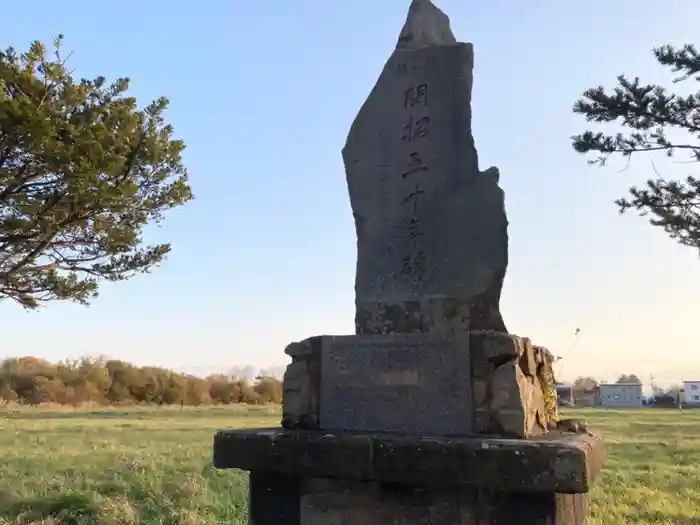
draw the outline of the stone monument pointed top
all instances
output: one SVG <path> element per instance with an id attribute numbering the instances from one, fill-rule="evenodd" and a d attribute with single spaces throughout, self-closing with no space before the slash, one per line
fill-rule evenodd
<path id="1" fill-rule="evenodd" d="M 406 21 L 398 39 L 396 49 L 403 50 L 414 50 L 426 47 L 452 45 L 457 43 L 450 26 L 449 17 L 429 0 L 412 0 Z"/>

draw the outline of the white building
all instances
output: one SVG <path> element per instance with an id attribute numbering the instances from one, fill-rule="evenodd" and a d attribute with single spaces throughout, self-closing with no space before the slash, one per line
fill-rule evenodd
<path id="1" fill-rule="evenodd" d="M 599 395 L 598 399 L 600 406 L 610 408 L 640 408 L 643 406 L 642 385 L 637 383 L 603 383 L 599 385 Z"/>
<path id="2" fill-rule="evenodd" d="M 683 387 L 684 385 L 682 396 L 683 403 L 687 405 L 700 405 L 700 381 L 683 381 Z"/>

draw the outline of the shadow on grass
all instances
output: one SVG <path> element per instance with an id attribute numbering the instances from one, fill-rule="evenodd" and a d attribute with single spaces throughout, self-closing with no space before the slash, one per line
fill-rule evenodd
<path id="1" fill-rule="evenodd" d="M 0 507 L 0 516 L 4 516 L 20 524 L 33 524 L 51 520 L 62 525 L 84 525 L 96 523 L 98 515 L 98 505 L 93 499 L 84 494 L 69 493 L 42 499 L 28 499 L 11 502 L 1 502 Z"/>

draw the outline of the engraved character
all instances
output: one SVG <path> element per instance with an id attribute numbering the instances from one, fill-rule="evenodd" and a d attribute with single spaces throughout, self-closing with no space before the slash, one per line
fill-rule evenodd
<path id="1" fill-rule="evenodd" d="M 401 141 L 410 142 L 418 138 L 423 138 L 427 136 L 429 131 L 428 126 L 430 122 L 430 118 L 426 116 L 415 120 L 411 115 L 407 124 L 403 126 L 404 132 Z"/>
<path id="2" fill-rule="evenodd" d="M 417 120 L 415 128 L 415 135 L 419 138 L 423 138 L 427 136 L 429 132 L 428 126 L 430 122 L 430 118 L 426 116 Z"/>
<path id="3" fill-rule="evenodd" d="M 414 217 L 410 219 L 408 227 L 408 235 L 409 239 L 415 240 L 423 235 L 422 231 L 420 229 L 420 224 L 418 220 Z"/>
<path id="4" fill-rule="evenodd" d="M 428 85 L 424 83 L 404 90 L 404 108 L 412 108 L 418 105 L 428 106 Z"/>
<path id="5" fill-rule="evenodd" d="M 410 160 L 408 170 L 402 173 L 402 177 L 405 178 L 410 175 L 423 171 L 428 171 L 428 167 L 423 161 L 418 152 L 413 152 L 409 154 Z"/>
<path id="6" fill-rule="evenodd" d="M 417 183 L 413 192 L 412 192 L 403 199 L 402 203 L 407 203 L 411 201 L 413 202 L 413 211 L 415 212 L 417 211 L 418 197 L 423 194 L 425 194 L 425 191 L 420 189 Z"/>

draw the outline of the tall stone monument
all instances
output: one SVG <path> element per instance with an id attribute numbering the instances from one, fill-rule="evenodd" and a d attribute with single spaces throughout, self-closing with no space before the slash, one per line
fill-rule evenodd
<path id="1" fill-rule="evenodd" d="M 471 102 L 474 60 L 473 45 L 455 41 L 447 16 L 428 0 L 415 0 L 412 5 L 395 49 L 351 128 L 343 153 L 358 242 L 356 285 L 356 332 L 366 334 L 479 330 L 507 332 L 498 307 L 508 260 L 507 221 L 497 168 L 480 171 L 471 126 L 472 119 Z"/>
<path id="2" fill-rule="evenodd" d="M 428 0 L 413 0 L 396 46 L 350 130 L 343 156 L 358 242 L 355 335 L 313 337 L 289 345 L 285 351 L 292 359 L 285 375 L 282 429 L 223 430 L 215 436 L 214 462 L 217 467 L 250 470 L 249 523 L 256 525 L 403 525 L 423 523 L 439 525 L 583 525 L 586 521 L 586 493 L 602 464 L 602 442 L 580 422 L 558 420 L 551 352 L 507 331 L 498 306 L 508 260 L 507 218 L 497 168 L 480 171 L 471 126 L 471 99 L 474 60 L 473 45 L 455 41 L 447 16 Z"/>

